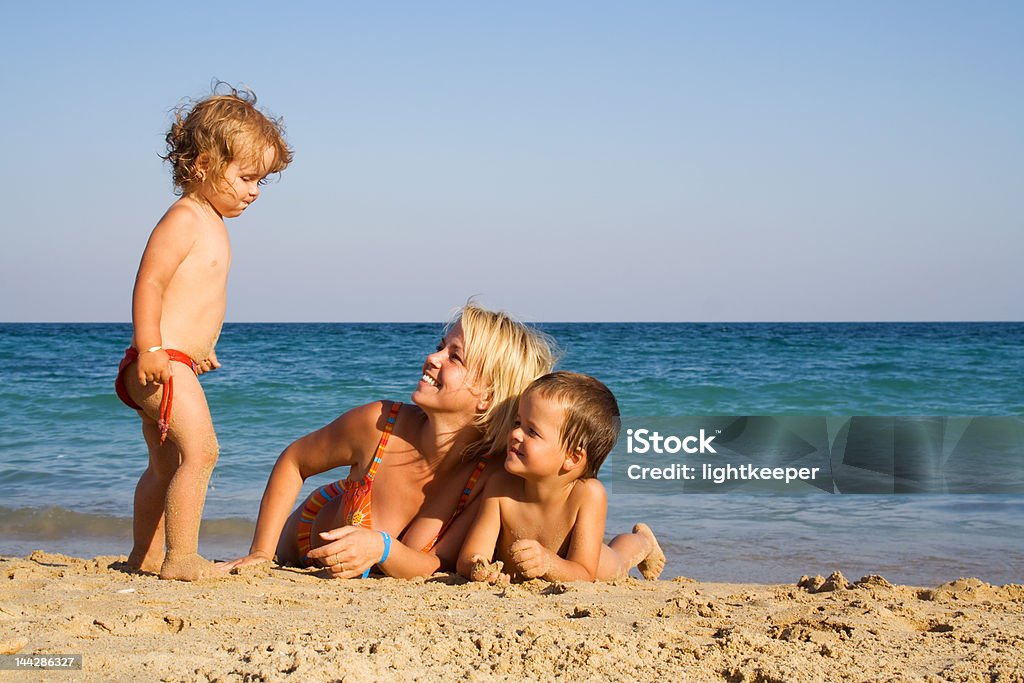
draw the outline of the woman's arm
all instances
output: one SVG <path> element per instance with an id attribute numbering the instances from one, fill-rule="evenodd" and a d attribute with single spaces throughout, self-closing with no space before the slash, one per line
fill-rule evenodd
<path id="1" fill-rule="evenodd" d="M 283 529 L 304 481 L 311 476 L 337 467 L 355 464 L 360 451 L 359 445 L 366 437 L 367 429 L 376 430 L 376 420 L 382 415 L 380 402 L 359 407 L 347 412 L 328 425 L 297 440 L 282 452 L 273 468 L 262 499 L 254 537 L 248 556 L 222 565 L 222 570 L 227 570 L 267 561 L 273 558 Z"/>
<path id="2" fill-rule="evenodd" d="M 321 533 L 319 537 L 329 542 L 310 551 L 308 555 L 310 559 L 317 560 L 328 569 L 334 578 L 353 578 L 361 576 L 367 570 L 377 564 L 387 575 L 397 578 L 409 578 L 433 575 L 440 567 L 440 559 L 434 554 L 420 551 L 392 538 L 388 559 L 380 563 L 385 543 L 381 532 L 356 526 L 346 526 L 341 528 Z"/>
<path id="3" fill-rule="evenodd" d="M 303 475 L 302 461 L 305 455 L 311 452 L 308 445 L 303 443 L 307 436 L 293 443 L 280 455 L 272 471 L 262 498 L 256 527 L 248 558 L 257 561 L 265 561 L 273 558 L 284 526 L 307 475 Z M 251 564 L 243 559 L 240 565 Z"/>
<path id="4" fill-rule="evenodd" d="M 387 560 L 380 561 L 385 546 L 380 531 L 350 526 L 321 533 L 320 537 L 327 543 L 309 551 L 309 558 L 324 566 L 337 578 L 351 578 L 359 576 L 376 564 L 386 575 L 397 578 L 410 578 L 430 575 L 455 562 L 445 562 L 442 558 L 449 554 L 455 559 L 463 537 L 474 524 L 475 518 L 463 519 L 463 515 L 472 514 L 472 508 L 487 502 L 493 489 L 497 495 L 497 489 L 489 478 L 483 491 L 479 493 L 480 499 L 469 505 L 470 512 L 464 512 L 446 531 L 443 538 L 444 552 L 439 554 L 440 543 L 429 552 L 420 550 L 418 545 L 411 546 L 393 537 Z M 493 540 L 489 544 L 488 557 L 492 556 L 495 544 Z"/>

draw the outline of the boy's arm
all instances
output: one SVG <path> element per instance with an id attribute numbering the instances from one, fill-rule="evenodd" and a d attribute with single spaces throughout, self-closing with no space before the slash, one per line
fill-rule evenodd
<path id="1" fill-rule="evenodd" d="M 477 516 L 466 537 L 458 557 L 457 570 L 459 574 L 473 581 L 485 581 L 492 583 L 500 579 L 500 567 L 489 564 L 493 558 L 501 527 L 500 497 L 497 490 L 504 473 L 497 473 L 489 479 L 482 494 L 483 498 Z M 487 564 L 481 566 L 480 560 Z"/>
<path id="2" fill-rule="evenodd" d="M 135 344 L 140 354 L 137 365 L 139 382 L 144 386 L 151 381 L 162 384 L 171 376 L 169 356 L 162 350 L 147 352 L 150 348 L 162 346 L 161 324 L 163 296 L 167 286 L 195 243 L 197 223 L 189 208 L 177 205 L 171 207 L 153 230 L 141 260 L 133 291 L 132 316 Z"/>
<path id="3" fill-rule="evenodd" d="M 571 531 L 570 543 L 566 558 L 562 558 L 556 553 L 544 547 L 536 540 L 528 539 L 515 541 L 511 549 L 512 555 L 523 574 L 529 578 L 539 577 L 549 581 L 595 581 L 603 538 L 607 508 L 607 496 L 603 486 L 596 478 L 578 481 L 574 493 L 581 497 L 575 523 Z M 529 570 L 522 572 L 524 566 Z"/>

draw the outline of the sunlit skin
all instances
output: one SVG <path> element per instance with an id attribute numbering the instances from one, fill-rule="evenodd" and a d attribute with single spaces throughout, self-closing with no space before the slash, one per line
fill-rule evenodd
<path id="1" fill-rule="evenodd" d="M 223 180 L 208 179 L 173 204 L 154 229 L 142 258 L 133 295 L 134 346 L 142 351 L 157 345 L 177 349 L 198 360 L 207 359 L 212 353 L 222 325 L 226 306 L 226 288 L 231 259 L 230 241 L 223 217 L 239 217 L 259 196 L 261 183 L 265 176 L 259 170 L 274 162 L 274 150 L 268 147 L 258 160 L 243 162 L 233 161 L 225 168 Z M 136 373 L 142 387 L 151 382 L 163 383 L 170 376 L 171 366 L 165 352 L 141 355 Z"/>
<path id="2" fill-rule="evenodd" d="M 560 442 L 560 429 L 565 412 L 556 401 L 528 393 L 520 400 L 517 425 L 510 434 L 504 474 L 493 479 L 487 489 L 480 514 L 460 553 L 459 572 L 479 581 L 479 561 L 495 559 L 514 578 L 542 578 L 553 581 L 594 580 L 597 576 L 607 505 L 604 487 L 595 479 L 581 479 L 587 453 L 579 449 L 569 452 Z"/>
<path id="3" fill-rule="evenodd" d="M 636 525 L 634 533 L 617 535 L 609 545 L 602 545 L 608 500 L 603 485 L 595 478 L 582 478 L 587 456 L 584 449 L 567 449 L 561 438 L 561 429 L 565 419 L 565 410 L 557 401 L 528 391 L 520 400 L 516 425 L 510 434 L 504 472 L 493 477 L 486 488 L 480 511 L 460 553 L 457 567 L 460 574 L 474 581 L 505 583 L 512 579 L 541 578 L 550 581 L 589 581 L 624 577 L 631 567 L 646 563 L 657 565 L 654 576 L 660 573 L 664 558 L 653 535 L 645 525 Z"/>
<path id="4" fill-rule="evenodd" d="M 557 402 L 534 395 L 528 395 L 521 400 L 516 423 L 510 435 L 505 464 L 506 471 L 541 485 L 554 485 L 563 467 L 571 468 L 572 462 L 565 462 L 571 458 L 559 440 L 560 429 L 564 419 L 564 411 Z"/>
<path id="5" fill-rule="evenodd" d="M 312 524 L 310 560 L 327 568 L 336 578 L 353 578 L 375 564 L 392 577 L 425 576 L 443 567 L 453 567 L 466 532 L 475 516 L 483 484 L 501 465 L 494 461 L 484 471 L 464 513 L 459 516 L 430 553 L 420 550 L 434 538 L 457 504 L 465 482 L 477 463 L 459 456 L 464 446 L 477 437 L 472 418 L 488 406 L 489 393 L 477 387 L 475 375 L 465 362 L 465 342 L 461 324 L 457 322 L 425 360 L 410 405 L 403 405 L 374 480 L 372 507 L 373 530 L 357 526 L 342 526 L 340 495 L 322 508 Z M 295 563 L 300 560 L 296 537 L 301 506 L 292 508 L 305 477 L 348 464 L 355 478 L 362 477 L 369 468 L 390 403 L 376 402 L 348 411 L 332 423 L 296 441 L 281 454 L 266 486 L 250 554 L 222 565 L 228 571 L 262 563 L 276 557 L 282 563 Z M 380 531 L 387 531 L 393 539 L 388 561 L 377 564 L 384 546 Z"/>

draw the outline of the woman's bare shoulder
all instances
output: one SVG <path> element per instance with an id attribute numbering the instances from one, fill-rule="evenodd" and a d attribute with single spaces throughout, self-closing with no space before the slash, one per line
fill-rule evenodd
<path id="1" fill-rule="evenodd" d="M 368 403 L 351 409 L 345 412 L 324 428 L 327 432 L 339 436 L 343 434 L 349 438 L 359 441 L 369 438 L 376 438 L 385 427 L 393 401 L 382 400 Z"/>

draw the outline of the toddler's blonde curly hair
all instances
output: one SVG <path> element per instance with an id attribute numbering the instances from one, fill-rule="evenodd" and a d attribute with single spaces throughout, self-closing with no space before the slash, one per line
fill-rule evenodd
<path id="1" fill-rule="evenodd" d="M 234 161 L 255 161 L 263 174 L 281 173 L 291 162 L 294 154 L 285 141 L 282 120 L 264 114 L 255 107 L 256 97 L 252 90 L 235 88 L 223 82 L 216 82 L 211 95 L 197 101 L 185 102 L 174 110 L 175 120 L 166 136 L 167 153 L 161 157 L 169 162 L 173 171 L 173 181 L 178 194 L 191 192 L 204 182 L 221 183 L 227 166 Z M 274 159 L 269 168 L 262 168 L 263 154 L 268 147 L 274 150 Z"/>

